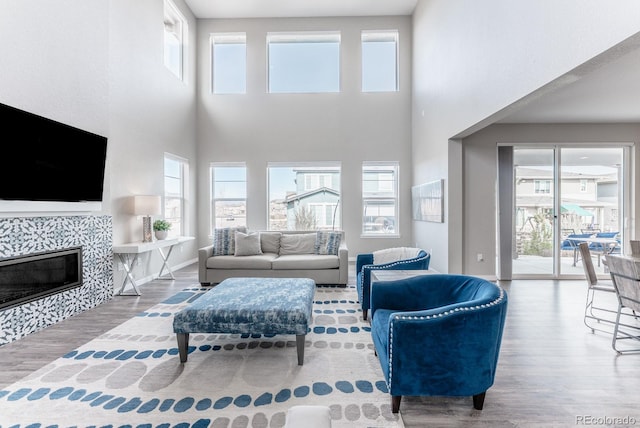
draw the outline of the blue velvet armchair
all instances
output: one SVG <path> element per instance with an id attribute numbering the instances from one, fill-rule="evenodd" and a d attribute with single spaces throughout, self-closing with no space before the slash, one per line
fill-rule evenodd
<path id="1" fill-rule="evenodd" d="M 486 391 L 493 385 L 507 309 L 507 294 L 501 287 L 485 279 L 464 275 L 428 274 L 400 280 L 375 282 L 371 291 L 371 335 L 391 397 L 392 412 L 398 413 L 402 396 L 472 396 L 475 409 L 482 410 Z"/>
<path id="2" fill-rule="evenodd" d="M 374 253 L 357 254 L 356 263 L 356 284 L 358 297 L 363 313 L 363 319 L 366 320 L 370 306 L 371 271 L 376 270 L 428 270 L 430 261 L 430 254 L 423 250 L 420 250 L 415 257 L 387 263 L 378 264 L 374 264 Z"/>

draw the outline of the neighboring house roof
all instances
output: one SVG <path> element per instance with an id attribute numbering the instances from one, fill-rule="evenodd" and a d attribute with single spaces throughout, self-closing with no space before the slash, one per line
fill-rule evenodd
<path id="1" fill-rule="evenodd" d="M 543 179 L 548 180 L 553 178 L 553 172 L 550 170 L 533 168 L 519 167 L 518 169 L 517 178 L 522 179 Z M 562 179 L 577 179 L 600 180 L 607 180 L 616 179 L 617 177 L 616 173 L 606 174 L 588 174 L 569 171 L 562 171 Z"/>
<path id="2" fill-rule="evenodd" d="M 299 194 L 288 195 L 285 200 L 285 203 L 294 202 L 292 201 L 304 199 L 316 194 L 323 193 L 329 193 L 339 197 L 339 192 L 334 189 L 329 188 L 325 187 L 321 187 L 310 191 Z"/>
<path id="3" fill-rule="evenodd" d="M 521 207 L 529 207 L 552 208 L 553 202 L 553 197 L 550 195 L 534 195 L 530 196 L 520 196 L 516 198 L 516 206 Z M 589 208 L 594 208 L 615 207 L 617 204 L 609 202 L 597 200 L 588 200 L 564 199 L 560 207 L 572 207 L 576 206 L 581 208 L 585 206 L 585 211 Z M 563 210 L 563 213 L 571 211 L 570 209 L 567 211 Z M 583 215 L 593 215 L 590 213 L 588 214 L 580 214 Z"/>

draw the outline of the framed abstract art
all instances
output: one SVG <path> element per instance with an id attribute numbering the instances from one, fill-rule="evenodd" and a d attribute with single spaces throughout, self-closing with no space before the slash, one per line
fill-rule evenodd
<path id="1" fill-rule="evenodd" d="M 444 186 L 444 180 L 440 179 L 412 187 L 412 197 L 413 219 L 419 221 L 426 221 L 444 223 L 444 200 L 443 196 Z"/>

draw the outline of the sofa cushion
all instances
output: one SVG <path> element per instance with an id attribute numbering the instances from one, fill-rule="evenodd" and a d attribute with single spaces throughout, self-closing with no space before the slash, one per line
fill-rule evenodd
<path id="1" fill-rule="evenodd" d="M 274 259 L 272 263 L 272 269 L 277 270 L 299 270 L 303 269 L 312 270 L 326 269 L 339 268 L 339 257 L 331 255 L 299 254 L 282 256 L 282 255 Z"/>
<path id="2" fill-rule="evenodd" d="M 262 254 L 260 255 L 256 255 L 240 257 L 230 256 L 216 256 L 208 258 L 206 264 L 207 268 L 214 269 L 245 269 L 249 270 L 254 269 L 271 269 L 272 261 L 278 256 L 275 254 Z"/>
<path id="3" fill-rule="evenodd" d="M 280 246 L 279 255 L 285 255 L 310 254 L 315 254 L 316 232 L 313 233 L 291 234 L 283 233 L 280 240 Z"/>
<path id="4" fill-rule="evenodd" d="M 238 231 L 246 233 L 246 227 L 233 227 L 229 228 L 215 228 L 213 236 L 213 256 L 226 255 L 234 255 L 235 251 L 235 232 Z"/>
<path id="5" fill-rule="evenodd" d="M 278 254 L 280 250 L 280 242 L 282 234 L 281 232 L 260 232 L 260 236 L 261 250 L 264 253 L 274 253 Z"/>
<path id="6" fill-rule="evenodd" d="M 259 232 L 245 233 L 236 230 L 235 237 L 235 256 L 247 256 L 263 254 L 262 253 L 260 241 L 260 236 Z"/>
<path id="7" fill-rule="evenodd" d="M 342 237 L 342 233 L 333 231 L 317 231 L 316 238 L 314 250 L 315 254 L 326 255 L 337 255 L 340 245 Z"/>

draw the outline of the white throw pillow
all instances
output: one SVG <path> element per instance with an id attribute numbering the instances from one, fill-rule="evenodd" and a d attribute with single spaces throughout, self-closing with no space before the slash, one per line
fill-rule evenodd
<path id="1" fill-rule="evenodd" d="M 389 263 L 397 261 L 411 259 L 417 257 L 417 256 L 421 250 L 420 248 L 404 247 L 399 247 L 395 248 L 392 248 L 374 251 L 373 254 L 373 263 L 377 265 Z"/>
<path id="2" fill-rule="evenodd" d="M 262 254 L 260 242 L 260 234 L 257 232 L 243 233 L 236 230 L 235 237 L 235 256 L 242 256 L 257 255 Z"/>
<path id="3" fill-rule="evenodd" d="M 316 233 L 292 234 L 283 233 L 280 240 L 280 255 L 310 254 L 314 254 L 315 252 Z"/>
<path id="4" fill-rule="evenodd" d="M 261 248 L 263 253 L 274 253 L 278 254 L 280 250 L 280 241 L 282 233 L 280 232 L 261 232 L 260 234 Z"/>

